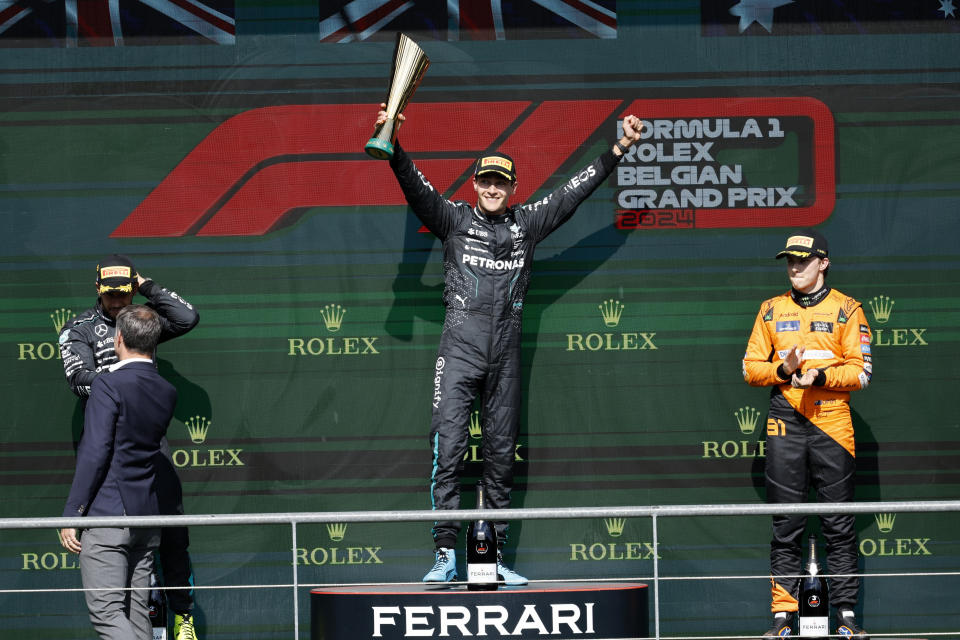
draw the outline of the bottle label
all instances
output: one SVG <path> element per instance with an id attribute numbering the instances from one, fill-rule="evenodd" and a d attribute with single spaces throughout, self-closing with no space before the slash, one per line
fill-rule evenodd
<path id="1" fill-rule="evenodd" d="M 467 580 L 471 583 L 479 583 L 488 584 L 497 582 L 497 568 L 495 563 L 484 563 L 478 564 L 469 564 L 467 568 Z"/>
<path id="2" fill-rule="evenodd" d="M 829 633 L 828 625 L 829 619 L 827 616 L 819 616 L 815 617 L 807 616 L 799 618 L 799 635 L 803 637 L 826 637 Z"/>

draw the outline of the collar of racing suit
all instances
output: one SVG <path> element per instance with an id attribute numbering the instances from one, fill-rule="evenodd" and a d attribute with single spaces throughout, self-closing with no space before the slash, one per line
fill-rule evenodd
<path id="1" fill-rule="evenodd" d="M 95 307 L 95 311 L 98 316 L 107 324 L 111 326 L 115 325 L 115 319 L 111 318 L 106 312 L 103 307 L 99 299 L 98 299 Z"/>
<path id="2" fill-rule="evenodd" d="M 791 287 L 791 297 L 798 305 L 804 308 L 814 306 L 820 302 L 829 294 L 830 290 L 829 286 L 824 285 L 821 289 L 812 293 L 805 294 Z"/>
<path id="3" fill-rule="evenodd" d="M 494 215 L 488 214 L 484 212 L 477 206 L 475 206 L 474 211 L 478 216 L 493 224 L 500 224 L 512 221 L 513 215 L 515 208 L 514 206 L 509 206 L 503 213 Z"/>

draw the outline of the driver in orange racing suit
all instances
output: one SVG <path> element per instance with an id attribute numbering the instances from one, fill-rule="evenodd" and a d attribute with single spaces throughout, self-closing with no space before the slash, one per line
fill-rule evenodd
<path id="1" fill-rule="evenodd" d="M 849 404 L 850 391 L 866 388 L 872 376 L 871 332 L 860 303 L 825 284 L 829 264 L 827 240 L 813 229 L 804 229 L 791 236 L 776 257 L 785 257 L 792 290 L 763 302 L 756 318 L 743 361 L 743 377 L 752 386 L 771 386 L 767 431 L 765 476 L 768 503 L 805 503 L 810 486 L 815 487 L 818 502 L 849 502 L 854 494 L 855 444 Z M 866 633 L 857 626 L 853 614 L 859 591 L 857 544 L 854 515 L 821 515 L 829 573 L 846 575 L 829 579 L 832 604 L 837 608 L 836 634 L 866 638 Z M 774 515 L 771 553 L 773 627 L 763 635 L 789 636 L 798 604 L 799 576 L 802 572 L 801 541 L 806 522 L 805 515 Z"/>

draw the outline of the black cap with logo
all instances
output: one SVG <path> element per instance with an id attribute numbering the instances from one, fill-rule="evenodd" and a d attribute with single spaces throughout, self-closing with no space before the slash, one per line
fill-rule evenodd
<path id="1" fill-rule="evenodd" d="M 785 247 L 776 256 L 777 259 L 790 255 L 804 259 L 810 257 L 827 258 L 829 253 L 828 244 L 826 238 L 814 229 L 807 228 L 794 232 L 786 241 Z"/>
<path id="2" fill-rule="evenodd" d="M 511 157 L 502 153 L 496 152 L 479 157 L 477 161 L 474 175 L 478 176 L 482 174 L 493 173 L 501 176 L 512 182 L 516 180 L 515 164 Z"/>
<path id="3" fill-rule="evenodd" d="M 97 266 L 96 284 L 99 294 L 114 291 L 121 293 L 133 293 L 134 285 L 137 281 L 137 273 L 132 261 L 125 255 L 113 254 L 101 259 Z"/>

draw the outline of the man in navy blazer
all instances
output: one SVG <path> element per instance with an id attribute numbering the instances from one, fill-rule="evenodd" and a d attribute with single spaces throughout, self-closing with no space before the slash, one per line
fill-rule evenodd
<path id="1" fill-rule="evenodd" d="M 160 335 L 161 323 L 156 311 L 144 305 L 128 305 L 117 316 L 116 350 L 120 361 L 111 366 L 109 372 L 94 379 L 86 407 L 84 429 L 77 452 L 77 467 L 63 517 L 175 514 L 181 490 L 173 465 L 160 449 L 176 404 L 176 389 L 160 376 L 152 359 Z M 60 541 L 65 548 L 80 555 L 79 565 L 91 622 L 103 640 L 151 639 L 152 635 L 147 603 L 154 550 L 160 545 L 160 528 L 99 528 L 83 529 L 81 538 L 75 528 L 60 529 Z"/>

